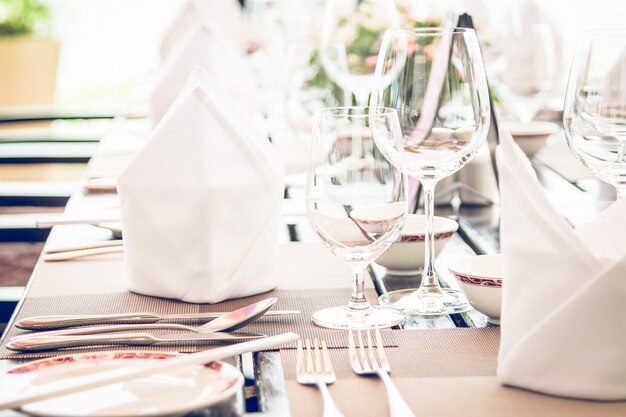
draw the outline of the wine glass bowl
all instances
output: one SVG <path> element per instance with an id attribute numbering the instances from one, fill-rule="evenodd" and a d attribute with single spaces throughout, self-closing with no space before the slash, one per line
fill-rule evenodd
<path id="1" fill-rule="evenodd" d="M 585 31 L 581 39 L 571 69 L 564 108 L 563 121 L 567 142 L 574 155 L 600 179 L 614 186 L 620 198 L 626 195 L 626 30 Z"/>
<path id="2" fill-rule="evenodd" d="M 377 123 L 373 122 L 374 140 L 390 161 L 421 182 L 424 193 L 424 203 L 427 226 L 425 241 L 425 259 L 420 288 L 389 292 L 380 297 L 381 304 L 392 306 L 413 314 L 434 315 L 462 312 L 471 308 L 460 291 L 441 287 L 434 266 L 435 253 L 433 220 L 434 214 L 434 191 L 436 182 L 453 174 L 468 163 L 478 152 L 485 142 L 490 122 L 489 96 L 480 48 L 473 30 L 460 28 L 432 28 L 428 29 L 396 29 L 385 32 L 376 68 L 376 87 L 372 94 L 371 105 L 397 109 L 399 117 L 402 142 L 402 147 L 393 146 L 386 135 L 380 134 Z"/>
<path id="3" fill-rule="evenodd" d="M 336 256 L 348 264 L 354 273 L 353 293 L 347 307 L 334 307 L 314 312 L 313 322 L 327 328 L 355 328 L 388 327 L 401 323 L 406 316 L 397 309 L 371 307 L 365 296 L 363 275 L 366 267 L 386 250 L 399 236 L 406 219 L 408 207 L 406 196 L 407 181 L 405 175 L 391 164 L 379 150 L 373 139 L 370 123 L 375 122 L 380 132 L 391 143 L 396 142 L 399 147 L 400 141 L 397 113 L 394 109 L 377 109 L 373 111 L 365 107 L 324 108 L 318 115 L 311 148 L 310 163 L 307 178 L 306 206 L 307 216 L 313 229 L 324 245 Z M 353 146 L 358 141 L 359 147 Z"/>

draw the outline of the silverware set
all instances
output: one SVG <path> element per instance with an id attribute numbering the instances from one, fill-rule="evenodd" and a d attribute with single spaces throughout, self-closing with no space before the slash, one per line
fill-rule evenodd
<path id="1" fill-rule="evenodd" d="M 388 399 L 390 417 L 416 417 L 405 401 L 390 377 L 391 367 L 385 351 L 380 331 L 377 327 L 374 331 L 375 337 L 375 343 L 370 330 L 349 330 L 348 336 L 349 352 L 349 358 L 352 369 L 355 373 L 362 376 L 377 375 L 384 383 Z M 297 345 L 296 376 L 298 383 L 305 385 L 315 385 L 320 391 L 323 403 L 323 417 L 342 417 L 343 415 L 332 398 L 327 386 L 336 382 L 336 377 L 325 340 L 314 339 L 312 344 L 308 338 L 304 344 L 299 340 Z"/>
<path id="2" fill-rule="evenodd" d="M 148 313 L 131 313 L 114 315 L 68 316 L 45 316 L 28 318 L 18 321 L 16 327 L 37 332 L 13 337 L 6 346 L 8 349 L 23 352 L 106 345 L 152 345 L 158 343 L 181 343 L 214 341 L 233 342 L 267 337 L 263 334 L 251 333 L 230 333 L 266 315 L 289 315 L 298 314 L 298 311 L 269 311 L 278 299 L 272 297 L 231 312 L 224 313 L 216 317 L 216 313 L 210 314 L 180 315 L 159 315 Z M 181 330 L 177 333 L 153 335 L 144 331 L 155 329 Z M 205 320 L 214 319 L 200 326 L 192 326 L 171 322 L 176 321 L 184 322 Z M 135 331 L 132 333 L 112 333 L 121 331 Z M 170 322 L 160 323 L 166 319 Z"/>

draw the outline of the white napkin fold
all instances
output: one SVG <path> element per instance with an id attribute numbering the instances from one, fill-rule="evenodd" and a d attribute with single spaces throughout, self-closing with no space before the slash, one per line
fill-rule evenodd
<path id="1" fill-rule="evenodd" d="M 129 290 L 148 295 L 179 299 L 190 302 L 215 302 L 264 292 L 276 287 L 278 280 L 276 262 L 284 181 L 284 173 L 279 160 L 271 146 L 263 136 L 256 133 L 219 86 L 209 81 L 209 86 L 198 83 L 180 95 L 153 133 L 145 146 L 119 177 L 118 190 L 120 197 Z"/>
<path id="2" fill-rule="evenodd" d="M 245 116 L 252 116 L 256 109 L 254 80 L 242 56 L 234 50 L 219 32 L 209 28 L 204 22 L 194 25 L 179 42 L 168 57 L 160 71 L 159 77 L 151 97 L 152 117 L 156 125 L 163 115 L 179 94 L 185 82 L 194 68 L 200 67 L 207 71 L 223 88 L 227 93 L 233 97 L 237 105 L 246 109 Z"/>
<path id="3" fill-rule="evenodd" d="M 501 321 L 501 340 L 498 373 L 501 383 L 556 395 L 598 400 L 626 400 L 626 218 L 626 198 L 616 202 L 591 223 L 574 229 L 550 205 L 529 161 L 508 134 L 502 134 L 497 154 L 501 195 L 501 240 L 505 281 L 503 285 Z"/>
<path id="4" fill-rule="evenodd" d="M 507 64 L 502 74 L 502 79 L 507 86 L 517 93 L 533 95 L 535 91 L 541 91 L 541 83 L 554 82 L 561 60 L 563 42 L 557 26 L 553 22 L 548 14 L 539 6 L 535 0 L 525 0 L 516 2 L 505 18 L 504 32 L 501 37 L 502 48 L 507 56 Z M 551 43 L 552 48 L 546 48 Z"/>
<path id="5" fill-rule="evenodd" d="M 183 5 L 166 31 L 163 37 L 160 49 L 161 59 L 164 61 L 168 56 L 177 43 L 181 40 L 190 29 L 197 24 L 207 24 L 207 26 L 221 32 L 224 36 L 237 51 L 244 51 L 244 39 L 243 16 L 241 7 L 236 0 L 188 0 Z"/>

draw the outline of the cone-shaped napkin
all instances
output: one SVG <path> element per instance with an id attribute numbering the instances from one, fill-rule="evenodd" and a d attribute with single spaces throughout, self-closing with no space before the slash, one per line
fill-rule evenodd
<path id="1" fill-rule="evenodd" d="M 243 51 L 244 38 L 243 23 L 243 19 L 241 7 L 236 0 L 187 0 L 178 13 L 166 31 L 161 44 L 160 53 L 163 62 L 170 53 L 190 29 L 197 24 L 205 23 L 211 28 L 221 32 L 224 36 L 237 51 Z"/>
<path id="2" fill-rule="evenodd" d="M 255 88 L 253 78 L 241 56 L 224 39 L 222 35 L 203 24 L 196 24 L 184 37 L 172 52 L 162 67 L 151 98 L 152 115 L 155 126 L 179 94 L 185 82 L 194 68 L 200 67 L 207 71 L 223 88 L 233 98 L 237 105 L 246 109 L 244 116 L 250 117 L 255 108 Z"/>
<path id="3" fill-rule="evenodd" d="M 626 198 L 616 202 L 591 223 L 574 229 L 550 205 L 529 161 L 508 134 L 502 134 L 497 154 L 501 194 L 501 244 L 504 261 L 504 277 L 501 319 L 501 340 L 498 375 L 502 383 L 555 395 L 598 400 L 626 400 L 626 216 Z"/>
<path id="4" fill-rule="evenodd" d="M 257 135 L 216 84 L 209 88 L 198 85 L 184 93 L 176 100 L 145 146 L 119 177 L 118 190 L 120 197 L 129 290 L 148 295 L 179 299 L 190 302 L 214 302 L 260 293 L 275 288 L 278 279 L 276 265 L 281 207 L 284 185 L 284 174 L 280 162 L 266 138 Z"/>

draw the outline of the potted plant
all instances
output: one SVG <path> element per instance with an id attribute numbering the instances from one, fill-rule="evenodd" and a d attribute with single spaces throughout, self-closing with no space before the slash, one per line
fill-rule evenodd
<path id="1" fill-rule="evenodd" d="M 43 2 L 39 0 L 0 0 L 0 106 L 46 105 L 53 104 L 60 47 L 58 42 L 46 37 L 50 25 L 51 17 L 49 7 Z"/>

